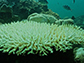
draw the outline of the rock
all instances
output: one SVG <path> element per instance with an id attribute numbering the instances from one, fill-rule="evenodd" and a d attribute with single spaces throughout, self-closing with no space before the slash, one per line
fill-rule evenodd
<path id="1" fill-rule="evenodd" d="M 84 15 L 80 15 L 82 16 L 79 16 L 74 19 L 74 23 L 84 29 Z"/>

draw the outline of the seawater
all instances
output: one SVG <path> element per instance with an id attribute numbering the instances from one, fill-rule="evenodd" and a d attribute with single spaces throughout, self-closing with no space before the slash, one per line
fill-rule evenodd
<path id="1" fill-rule="evenodd" d="M 75 3 L 73 3 L 73 0 L 47 0 L 49 4 L 48 3 L 48 8 L 52 10 L 54 12 L 58 13 L 61 18 L 69 17 L 73 16 L 77 17 L 81 15 L 84 15 L 84 0 L 75 0 Z M 69 5 L 72 10 L 72 11 L 64 9 L 63 6 L 64 5 Z"/>

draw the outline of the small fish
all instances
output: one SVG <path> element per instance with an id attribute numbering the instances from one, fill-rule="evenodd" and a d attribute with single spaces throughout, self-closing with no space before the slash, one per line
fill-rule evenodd
<path id="1" fill-rule="evenodd" d="M 74 20 L 76 18 L 73 16 L 70 18 Z"/>
<path id="2" fill-rule="evenodd" d="M 72 10 L 68 5 L 64 5 L 63 8 L 67 10 Z"/>
<path id="3" fill-rule="evenodd" d="M 75 3 L 75 0 L 73 0 L 73 3 Z"/>

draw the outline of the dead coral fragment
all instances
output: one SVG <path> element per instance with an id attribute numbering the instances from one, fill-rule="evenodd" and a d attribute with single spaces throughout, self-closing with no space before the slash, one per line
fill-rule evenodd
<path id="1" fill-rule="evenodd" d="M 30 21 L 40 22 L 41 23 L 46 23 L 44 22 L 48 23 L 52 23 L 51 24 L 55 22 L 57 19 L 52 15 L 44 14 L 40 13 L 42 14 L 34 13 L 30 15 L 29 15 L 27 19 Z"/>
<path id="2" fill-rule="evenodd" d="M 70 19 L 60 19 L 56 21 L 55 20 L 55 24 L 61 25 L 68 24 L 74 24 L 74 20 L 73 20 L 69 18 Z"/>
<path id="3" fill-rule="evenodd" d="M 30 54 L 37 54 L 37 53 L 41 56 L 47 55 L 49 53 L 53 53 L 53 49 L 50 47 L 54 46 L 57 52 L 59 49 L 59 51 L 63 51 L 64 52 L 68 49 L 72 49 L 72 45 L 75 44 L 79 44 L 83 42 L 84 42 L 84 30 L 81 29 L 77 27 L 75 27 L 72 25 L 59 25 L 61 26 L 53 25 L 52 23 L 52 25 L 45 23 L 39 23 L 31 21 L 21 21 L 23 22 L 19 22 L 8 24 L 4 24 L 0 26 L 0 51 L 7 52 L 8 52 L 9 56 L 12 52 L 14 54 L 21 55 L 21 54 L 25 55 L 26 53 L 28 54 L 32 53 Z"/>

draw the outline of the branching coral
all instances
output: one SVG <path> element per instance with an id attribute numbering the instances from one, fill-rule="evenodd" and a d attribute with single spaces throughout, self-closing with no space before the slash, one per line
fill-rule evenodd
<path id="1" fill-rule="evenodd" d="M 7 52 L 8 52 L 9 56 L 12 52 L 14 54 L 21 55 L 21 54 L 25 55 L 26 53 L 28 54 L 32 53 L 30 54 L 39 54 L 41 56 L 47 55 L 49 53 L 53 53 L 53 49 L 51 48 L 54 46 L 57 52 L 58 50 L 61 51 L 65 52 L 67 50 L 72 49 L 72 45 L 75 44 L 79 44 L 83 42 L 84 42 L 84 30 L 83 30 L 78 27 L 76 27 L 72 25 L 62 25 L 58 26 L 55 24 L 54 26 L 52 23 L 52 25 L 45 23 L 39 23 L 31 21 L 21 21 L 23 22 L 19 22 L 8 24 L 4 24 L 0 26 L 0 51 Z"/>

